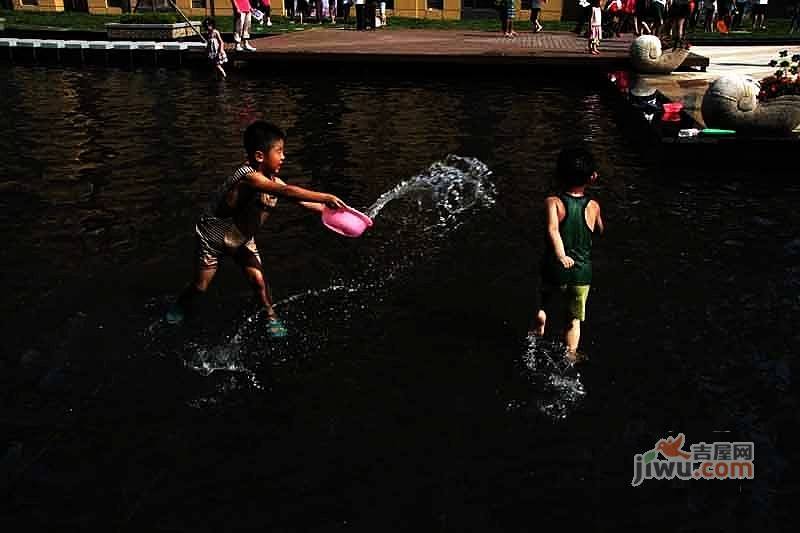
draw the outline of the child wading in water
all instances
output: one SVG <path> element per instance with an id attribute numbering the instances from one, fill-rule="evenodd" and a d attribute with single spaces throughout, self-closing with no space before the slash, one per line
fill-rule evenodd
<path id="1" fill-rule="evenodd" d="M 218 268 L 219 259 L 227 254 L 237 262 L 266 312 L 268 323 L 268 334 L 273 337 L 286 336 L 286 328 L 273 309 L 271 297 L 262 269 L 261 260 L 254 236 L 275 208 L 279 197 L 290 199 L 309 209 L 320 212 L 326 206 L 334 208 L 346 205 L 336 196 L 286 184 L 277 175 L 284 161 L 285 133 L 271 123 L 256 120 L 244 132 L 244 146 L 247 153 L 247 162 L 240 165 L 232 175 L 225 180 L 211 197 L 195 228 L 196 252 L 194 281 L 181 293 L 164 318 L 171 324 L 182 322 L 197 296 L 205 293 Z"/>
<path id="2" fill-rule="evenodd" d="M 590 29 L 588 37 L 588 42 L 589 52 L 594 55 L 600 55 L 599 46 L 602 37 L 602 10 L 600 7 L 600 0 L 591 0 L 591 4 Z"/>
<path id="3" fill-rule="evenodd" d="M 207 46 L 208 56 L 212 64 L 223 79 L 226 78 L 226 73 L 222 65 L 227 62 L 227 56 L 224 49 L 224 44 L 220 32 L 216 29 L 215 20 L 212 18 L 207 18 L 203 20 L 203 25 L 206 31 Z"/>
<path id="4" fill-rule="evenodd" d="M 564 308 L 566 323 L 564 338 L 567 349 L 567 359 L 575 361 L 580 338 L 581 322 L 585 320 L 587 299 L 592 279 L 592 265 L 591 261 L 592 237 L 596 228 L 601 234 L 604 228 L 599 203 L 585 196 L 585 187 L 597 180 L 596 165 L 591 154 L 583 148 L 565 149 L 560 153 L 557 164 L 557 175 L 561 192 L 556 196 L 550 196 L 545 199 L 545 208 L 547 220 L 547 231 L 545 241 L 545 251 L 541 265 L 542 286 L 540 303 L 531 332 L 534 336 L 543 336 L 547 319 L 546 310 L 552 303 Z"/>

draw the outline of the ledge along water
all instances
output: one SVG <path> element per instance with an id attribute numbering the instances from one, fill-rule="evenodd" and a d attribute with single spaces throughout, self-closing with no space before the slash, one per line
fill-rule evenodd
<path id="1" fill-rule="evenodd" d="M 604 71 L 629 68 L 628 50 L 631 42 L 628 36 L 604 41 L 602 55 L 594 57 L 586 52 L 586 40 L 568 32 L 520 33 L 515 39 L 507 39 L 498 33 L 475 31 L 404 30 L 360 32 L 339 28 L 315 28 L 251 40 L 258 50 L 254 52 L 228 52 L 232 61 L 258 65 L 277 61 L 298 62 L 365 64 L 372 66 L 426 66 L 463 68 L 499 66 L 524 66 L 557 69 Z M 76 48 L 81 61 L 115 62 L 114 51 L 125 50 L 130 61 L 143 58 L 158 63 L 160 58 L 177 58 L 180 65 L 185 58 L 204 59 L 204 46 L 198 42 L 152 42 L 46 39 L 2 37 L 0 41 L 0 59 L 44 61 L 54 56 L 39 54 L 41 48 L 65 49 Z M 691 53 L 680 68 L 687 69 L 705 69 L 709 62 L 707 58 Z M 56 54 L 55 59 L 61 61 L 61 54 Z"/>

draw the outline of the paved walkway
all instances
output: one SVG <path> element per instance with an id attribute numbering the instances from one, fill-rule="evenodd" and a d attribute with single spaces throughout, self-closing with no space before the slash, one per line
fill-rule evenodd
<path id="1" fill-rule="evenodd" d="M 586 40 L 568 32 L 544 32 L 535 34 L 528 31 L 519 33 L 516 38 L 505 38 L 498 32 L 471 31 L 403 30 L 357 32 L 352 30 L 329 28 L 311 28 L 276 36 L 254 40 L 257 52 L 235 54 L 236 59 L 241 58 L 249 61 L 270 60 L 341 60 L 349 62 L 409 62 L 451 64 L 510 64 L 585 67 L 610 70 L 627 67 L 631 36 L 602 41 L 602 55 L 594 56 L 586 52 Z"/>

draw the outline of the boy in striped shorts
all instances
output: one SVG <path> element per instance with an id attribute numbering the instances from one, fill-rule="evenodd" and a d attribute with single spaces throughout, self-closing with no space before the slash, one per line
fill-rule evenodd
<path id="1" fill-rule="evenodd" d="M 285 159 L 284 152 L 285 133 L 273 124 L 256 120 L 244 132 L 244 144 L 248 160 L 219 186 L 196 224 L 196 264 L 194 280 L 181 294 L 166 314 L 166 322 L 173 324 L 182 322 L 196 297 L 205 293 L 217 270 L 220 258 L 226 255 L 234 257 L 266 311 L 268 323 L 267 331 L 273 337 L 284 337 L 287 333 L 284 325 L 274 311 L 254 236 L 275 208 L 279 197 L 283 197 L 297 202 L 308 209 L 320 211 L 326 206 L 336 208 L 346 205 L 337 196 L 286 184 L 277 175 Z"/>

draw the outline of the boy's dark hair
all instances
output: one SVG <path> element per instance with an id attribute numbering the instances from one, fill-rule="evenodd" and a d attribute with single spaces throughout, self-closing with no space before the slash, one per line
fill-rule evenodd
<path id="1" fill-rule="evenodd" d="M 216 27 L 215 19 L 211 17 L 206 17 L 202 22 L 202 26 L 206 29 L 210 28 L 211 27 Z"/>
<path id="2" fill-rule="evenodd" d="M 566 187 L 574 187 L 588 184 L 591 176 L 597 169 L 593 155 L 584 147 L 579 146 L 564 149 L 560 152 L 557 162 L 557 177 L 560 184 Z"/>
<path id="3" fill-rule="evenodd" d="M 284 132 L 277 126 L 271 123 L 261 120 L 257 120 L 249 125 L 244 132 L 244 145 L 248 158 L 252 164 L 254 157 L 256 151 L 261 151 L 266 154 L 274 143 L 280 140 L 285 140 L 286 136 Z"/>

